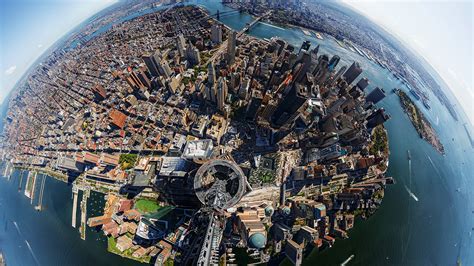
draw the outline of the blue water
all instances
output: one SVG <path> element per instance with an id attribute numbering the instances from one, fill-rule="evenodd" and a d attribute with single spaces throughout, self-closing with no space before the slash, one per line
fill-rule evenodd
<path id="1" fill-rule="evenodd" d="M 364 69 L 363 75 L 370 79 L 369 91 L 376 86 L 383 87 L 389 95 L 378 104 L 384 107 L 392 117 L 386 124 L 390 142 L 390 166 L 387 174 L 394 177 L 398 183 L 387 187 L 382 205 L 375 215 L 364 221 L 357 221 L 347 240 L 338 240 L 333 248 L 321 252 L 313 251 L 305 260 L 306 265 L 338 265 L 351 255 L 356 255 L 349 265 L 455 265 L 458 255 L 464 265 L 474 265 L 474 248 L 471 235 L 474 224 L 474 196 L 472 191 L 474 187 L 474 152 L 462 126 L 465 115 L 460 109 L 461 118 L 459 122 L 454 121 L 446 109 L 440 103 L 434 95 L 430 94 L 432 109 L 428 111 L 418 102 L 420 108 L 432 123 L 445 147 L 446 156 L 440 155 L 427 143 L 420 138 L 401 108 L 397 96 L 390 92 L 394 88 L 408 89 L 393 77 L 391 73 L 356 53 L 342 48 L 331 38 L 325 35 L 322 41 L 305 35 L 300 29 L 258 23 L 249 34 L 262 38 L 278 36 L 299 47 L 304 40 L 310 40 L 313 47 L 319 43 L 321 52 L 342 57 L 339 65 L 348 65 L 356 59 Z M 12 265 L 33 265 L 36 261 L 23 240 L 28 240 L 41 265 L 102 264 L 134 264 L 129 261 L 106 252 L 104 238 L 90 230 L 87 241 L 80 240 L 78 231 L 70 226 L 71 198 L 71 188 L 53 179 L 48 179 L 45 197 L 46 211 L 36 212 L 23 195 L 17 192 L 18 172 L 11 182 L 0 177 L 0 247 Z M 250 15 L 236 13 L 222 18 L 222 22 L 237 30 L 253 19 Z M 195 0 L 190 2 L 206 7 L 211 13 L 230 10 L 215 0 L 209 1 Z M 410 172 L 406 151 L 411 150 L 412 168 Z M 21 238 L 11 221 L 16 221 L 22 231 Z M 96 196 L 95 211 L 101 208 L 100 196 Z M 407 188 L 417 197 L 417 201 L 408 193 Z"/>

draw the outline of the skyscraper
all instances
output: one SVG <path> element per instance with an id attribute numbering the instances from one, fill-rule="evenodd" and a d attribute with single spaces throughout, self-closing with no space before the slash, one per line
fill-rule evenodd
<path id="1" fill-rule="evenodd" d="M 378 87 L 377 87 L 369 93 L 366 97 L 366 101 L 369 102 L 373 102 L 371 103 L 376 104 L 384 98 L 385 98 L 386 95 L 384 90 Z"/>
<path id="2" fill-rule="evenodd" d="M 252 90 L 251 100 L 250 101 L 247 107 L 246 114 L 246 119 L 251 120 L 253 121 L 256 117 L 258 111 L 262 102 L 263 98 L 263 97 L 262 93 L 258 90 Z"/>
<path id="3" fill-rule="evenodd" d="M 236 44 L 236 33 L 234 30 L 230 30 L 228 39 L 227 48 L 228 63 L 229 65 L 233 64 L 235 60 Z"/>
<path id="4" fill-rule="evenodd" d="M 331 59 L 328 64 L 328 69 L 330 72 L 334 70 L 340 60 L 340 57 L 336 55 L 334 55 Z"/>
<path id="5" fill-rule="evenodd" d="M 282 102 L 279 104 L 272 117 L 272 122 L 275 127 L 281 127 L 291 122 L 295 117 L 296 119 L 297 112 L 303 105 L 307 100 L 308 90 L 305 86 L 301 85 L 295 85 L 284 98 Z"/>
<path id="6" fill-rule="evenodd" d="M 332 78 L 331 81 L 331 85 L 334 85 L 337 81 L 342 75 L 346 70 L 347 68 L 346 66 L 342 66 L 336 73 Z"/>
<path id="7" fill-rule="evenodd" d="M 390 119 L 390 115 L 386 114 L 384 109 L 382 108 L 374 112 L 370 115 L 367 118 L 367 128 L 370 129 L 374 128 L 377 126 L 382 124 L 389 119 Z"/>
<path id="8" fill-rule="evenodd" d="M 161 74 L 166 78 L 170 78 L 173 73 L 173 70 L 170 68 L 168 63 L 167 60 L 161 60 L 161 61 L 158 66 L 158 69 Z"/>
<path id="9" fill-rule="evenodd" d="M 176 40 L 177 44 L 177 48 L 179 53 L 181 57 L 185 57 L 185 47 L 186 47 L 185 43 L 185 39 L 183 35 L 184 34 L 179 34 Z"/>
<path id="10" fill-rule="evenodd" d="M 199 65 L 200 63 L 200 54 L 198 49 L 194 47 L 191 43 L 189 43 L 186 49 L 186 58 L 188 61 L 192 66 Z"/>
<path id="11" fill-rule="evenodd" d="M 142 58 L 146 65 L 151 75 L 155 77 L 159 76 L 159 72 L 157 64 L 155 61 L 155 59 L 152 54 L 144 54 L 142 57 Z"/>
<path id="12" fill-rule="evenodd" d="M 214 44 L 218 44 L 222 43 L 222 27 L 218 24 L 214 24 L 211 29 L 211 40 Z"/>
<path id="13" fill-rule="evenodd" d="M 225 100 L 227 96 L 227 91 L 228 91 L 226 79 L 222 77 L 220 77 L 218 81 L 217 100 L 217 105 L 219 110 L 223 112 L 224 110 L 225 104 Z"/>
<path id="14" fill-rule="evenodd" d="M 358 62 L 354 62 L 350 67 L 343 75 L 343 76 L 349 86 L 362 72 L 362 70 Z"/>
<path id="15" fill-rule="evenodd" d="M 208 79 L 207 83 L 210 85 L 214 85 L 216 82 L 216 74 L 213 62 L 211 61 L 208 65 Z"/>
<path id="16" fill-rule="evenodd" d="M 299 53 L 303 52 L 301 51 L 307 51 L 305 52 L 309 51 L 309 49 L 311 45 L 310 41 L 307 40 L 303 42 L 300 48 Z"/>
<path id="17" fill-rule="evenodd" d="M 366 78 L 361 78 L 356 85 L 360 90 L 364 90 L 369 84 L 369 80 Z"/>

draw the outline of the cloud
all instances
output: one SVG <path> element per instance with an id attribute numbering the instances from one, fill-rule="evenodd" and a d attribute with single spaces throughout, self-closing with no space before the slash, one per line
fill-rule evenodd
<path id="1" fill-rule="evenodd" d="M 10 67 L 5 71 L 5 75 L 8 75 L 6 76 L 13 74 L 15 71 L 17 67 L 16 65 Z"/>

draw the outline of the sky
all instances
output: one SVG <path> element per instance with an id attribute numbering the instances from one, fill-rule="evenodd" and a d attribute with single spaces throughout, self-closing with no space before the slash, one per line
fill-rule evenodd
<path id="1" fill-rule="evenodd" d="M 344 2 L 387 30 L 426 59 L 444 80 L 460 103 L 473 125 L 474 123 L 474 91 L 473 80 L 474 72 L 473 68 L 474 60 L 473 53 L 474 1 L 448 1 L 410 1 L 402 0 L 362 1 L 344 0 Z"/>
<path id="2" fill-rule="evenodd" d="M 91 16 L 107 6 L 113 3 L 113 0 L 0 0 L 0 103 L 2 103 L 6 96 L 28 68 L 35 60 L 55 42 L 76 26 Z"/>

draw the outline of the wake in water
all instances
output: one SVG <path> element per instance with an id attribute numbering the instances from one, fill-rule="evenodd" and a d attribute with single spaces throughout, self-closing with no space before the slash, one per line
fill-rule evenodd
<path id="1" fill-rule="evenodd" d="M 26 239 L 25 242 L 32 256 L 35 261 L 36 264 L 39 265 L 40 265 L 40 264 L 30 245 L 28 241 Z"/>
<path id="2" fill-rule="evenodd" d="M 344 266 L 348 264 L 355 256 L 356 255 L 351 255 L 350 257 L 343 262 L 342 261 L 341 266 Z"/>
<path id="3" fill-rule="evenodd" d="M 415 194 L 405 185 L 405 188 L 406 190 L 413 199 L 418 202 L 419 200 Z"/>
<path id="4" fill-rule="evenodd" d="M 441 176 L 440 172 L 434 163 L 429 155 L 427 155 L 427 157 L 429 160 L 432 166 L 435 170 L 439 176 Z"/>
<path id="5" fill-rule="evenodd" d="M 27 246 L 27 247 L 31 254 L 34 260 L 37 265 L 41 265 L 40 264 L 28 241 L 26 239 L 24 240 Z M 18 225 L 15 220 L 14 222 L 13 220 L 13 223 L 20 237 L 23 238 L 22 234 Z"/>
<path id="6" fill-rule="evenodd" d="M 281 27 L 279 27 L 275 25 L 269 24 L 264 22 L 260 22 L 258 23 L 263 24 L 270 27 L 276 28 L 282 30 L 287 30 Z"/>

